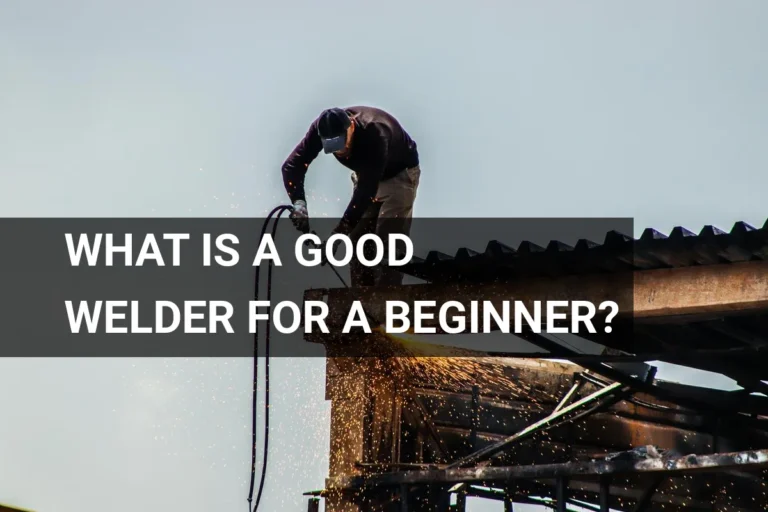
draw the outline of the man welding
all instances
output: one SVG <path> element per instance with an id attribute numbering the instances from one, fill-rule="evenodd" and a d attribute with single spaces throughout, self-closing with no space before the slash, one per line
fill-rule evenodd
<path id="1" fill-rule="evenodd" d="M 413 209 L 420 178 L 420 162 L 416 143 L 392 115 L 375 107 L 356 106 L 345 108 L 331 108 L 324 111 L 313 121 L 305 135 L 282 165 L 283 182 L 294 208 L 291 217 L 297 229 L 308 232 L 309 217 L 304 188 L 305 175 L 310 164 L 322 150 L 326 154 L 332 153 L 337 161 L 352 171 L 353 192 L 352 197 L 338 225 L 332 232 L 348 235 L 354 243 L 364 234 L 374 232 L 386 243 L 390 233 L 410 234 Z M 350 265 L 353 286 L 391 285 L 401 283 L 404 275 L 385 265 L 378 269 L 377 276 L 353 258 Z"/>

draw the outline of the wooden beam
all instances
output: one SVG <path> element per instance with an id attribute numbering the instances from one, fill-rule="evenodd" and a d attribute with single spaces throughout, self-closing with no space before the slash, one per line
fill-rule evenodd
<path id="1" fill-rule="evenodd" d="M 365 308 L 382 321 L 386 318 L 386 302 L 396 300 L 403 301 L 410 305 L 417 301 L 436 301 L 434 313 L 447 301 L 458 301 L 468 310 L 471 301 L 490 301 L 498 309 L 503 301 L 522 301 L 530 311 L 534 301 L 562 300 L 567 301 L 583 300 L 598 304 L 607 300 L 616 302 L 620 308 L 617 318 L 631 316 L 636 320 L 699 315 L 768 309 L 768 261 L 751 261 L 739 263 L 637 271 L 629 273 L 612 273 L 583 276 L 567 276 L 555 279 L 548 278 L 520 279 L 506 283 L 479 284 L 467 283 L 441 284 L 415 284 L 396 287 L 308 290 L 305 294 L 305 300 L 315 300 L 326 294 L 329 307 L 328 326 L 343 326 L 354 300 L 360 300 Z M 423 320 L 422 326 L 438 327 L 438 314 L 435 318 Z M 413 319 L 413 307 L 409 317 Z"/>

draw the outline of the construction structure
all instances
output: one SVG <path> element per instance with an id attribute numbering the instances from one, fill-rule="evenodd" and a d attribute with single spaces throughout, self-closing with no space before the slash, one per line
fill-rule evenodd
<path id="1" fill-rule="evenodd" d="M 358 335 L 310 334 L 306 340 L 324 344 L 328 353 L 326 395 L 332 406 L 329 473 L 324 490 L 308 492 L 309 510 L 318 510 L 322 499 L 327 512 L 388 511 L 464 511 L 469 497 L 499 500 L 505 512 L 515 510 L 515 504 L 540 504 L 556 510 L 687 511 L 768 511 L 768 221 L 759 229 L 739 221 L 728 233 L 707 225 L 698 235 L 678 226 L 667 236 L 649 228 L 639 239 L 609 231 L 602 245 L 582 239 L 574 248 L 554 240 L 546 248 L 525 242 L 515 249 L 491 240 L 483 252 L 462 248 L 453 256 L 432 252 L 423 260 L 415 258 L 404 270 L 425 283 L 371 291 L 349 288 L 306 290 L 305 300 L 326 300 L 332 334 L 337 331 L 353 300 L 360 300 L 371 315 L 384 317 L 384 301 L 395 299 L 445 301 L 524 299 L 532 289 L 541 297 L 602 301 L 619 275 L 631 278 L 633 286 L 621 309 L 632 318 L 632 337 L 583 336 L 601 349 L 586 353 L 542 333 L 524 332 L 517 336 L 541 349 L 529 354 L 464 353 L 459 357 L 396 358 L 353 357 L 343 346 L 385 343 L 382 332 Z M 741 390 L 727 391 L 661 381 L 649 361 L 664 361 L 733 378 Z"/>

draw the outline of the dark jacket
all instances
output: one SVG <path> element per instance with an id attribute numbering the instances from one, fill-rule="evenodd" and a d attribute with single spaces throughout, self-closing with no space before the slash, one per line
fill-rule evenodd
<path id="1" fill-rule="evenodd" d="M 363 106 L 355 106 L 344 109 L 352 116 L 355 127 L 352 144 L 349 154 L 345 157 L 333 156 L 344 166 L 356 172 L 358 181 L 356 189 L 337 230 L 346 234 L 358 223 L 364 212 L 375 198 L 379 183 L 393 177 L 405 169 L 417 166 L 419 162 L 417 145 L 394 117 L 381 109 Z M 287 158 L 282 167 L 283 181 L 291 202 L 301 199 L 305 200 L 304 180 L 309 164 L 322 152 L 322 145 L 317 129 L 318 119 L 315 119 L 302 139 Z"/>

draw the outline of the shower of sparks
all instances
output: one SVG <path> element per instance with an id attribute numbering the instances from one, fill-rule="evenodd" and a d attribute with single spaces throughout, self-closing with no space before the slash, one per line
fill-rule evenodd
<path id="1" fill-rule="evenodd" d="M 498 433 L 488 434 L 488 440 L 492 442 L 521 429 L 549 414 L 573 383 L 568 377 L 545 385 L 536 379 L 526 378 L 519 373 L 526 367 L 506 358 L 511 364 L 500 364 L 499 357 L 483 357 L 482 353 L 431 344 L 407 335 L 389 334 L 378 328 L 365 338 L 366 356 L 345 370 L 334 380 L 333 391 L 335 396 L 363 398 L 367 391 L 375 408 L 370 435 L 383 440 L 394 414 L 395 396 L 410 388 L 446 391 L 418 391 L 428 419 L 439 424 L 468 425 L 474 412 L 455 392 L 467 393 L 472 386 L 480 387 L 479 413 L 483 418 L 483 428 Z M 613 441 L 606 437 L 606 425 L 602 419 L 596 423 L 580 420 L 569 426 L 574 436 L 573 442 L 587 446 L 583 447 L 569 446 L 561 434 L 553 435 L 553 431 L 541 431 L 533 444 L 525 442 L 510 447 L 503 456 L 506 462 L 517 465 L 542 464 L 574 459 L 593 460 L 610 452 L 604 445 L 611 445 Z M 734 482 L 718 482 L 719 491 L 713 495 L 712 482 L 699 480 L 692 475 L 684 475 L 657 489 L 659 507 L 691 507 L 694 499 L 717 504 L 719 509 L 726 510 L 735 495 Z M 358 433 L 364 426 L 364 419 L 355 403 L 342 400 L 335 416 L 339 428 Z M 331 446 L 330 459 L 342 467 L 358 457 L 355 443 L 336 443 Z M 637 489 L 637 483 L 617 479 L 615 484 L 619 494 L 615 496 L 619 510 L 632 509 L 636 500 L 620 495 Z M 763 480 L 761 497 L 757 494 L 750 499 L 766 509 L 766 484 Z M 504 397 L 494 403 L 493 396 L 497 392 Z M 504 410 L 495 418 L 500 402 Z M 339 471 L 356 472 L 354 467 Z M 681 442 L 689 442 L 685 433 Z M 617 411 L 605 413 L 617 416 Z M 352 343 L 360 343 L 358 337 Z"/>
<path id="2" fill-rule="evenodd" d="M 366 339 L 365 356 L 365 367 L 374 375 L 381 375 L 389 380 L 406 386 L 410 384 L 417 385 L 425 383 L 437 389 L 452 390 L 466 390 L 478 385 L 483 396 L 490 396 L 501 390 L 507 398 L 514 399 L 525 395 L 531 403 L 532 413 L 539 413 L 541 408 L 537 406 L 537 397 L 553 400 L 558 400 L 557 396 L 546 396 L 538 389 L 535 394 L 527 386 L 516 381 L 508 374 L 504 365 L 498 365 L 499 358 L 478 356 L 476 352 L 458 348 L 434 345 L 403 335 L 395 335 L 384 332 L 382 328 L 376 328 Z M 376 393 L 376 386 L 371 389 Z"/>

